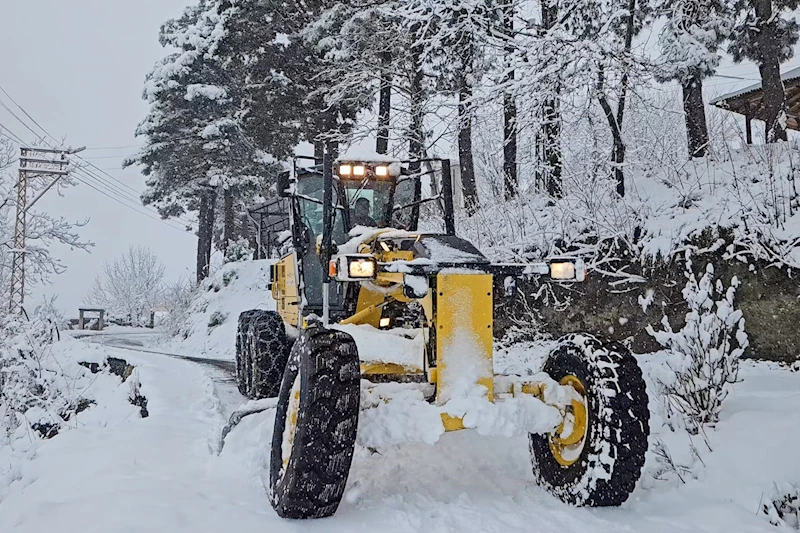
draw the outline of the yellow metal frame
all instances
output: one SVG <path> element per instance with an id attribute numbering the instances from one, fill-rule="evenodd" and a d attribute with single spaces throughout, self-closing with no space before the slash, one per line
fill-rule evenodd
<path id="1" fill-rule="evenodd" d="M 493 402 L 496 396 L 526 394 L 544 399 L 544 384 L 519 381 L 508 390 L 495 390 L 493 363 L 493 278 L 491 274 L 475 273 L 442 272 L 435 277 L 435 285 L 424 298 L 417 300 L 423 308 L 426 328 L 436 338 L 433 345 L 435 366 L 428 366 L 428 353 L 419 354 L 430 384 L 436 385 L 436 403 L 442 405 L 449 400 L 449 386 L 453 378 L 447 368 L 453 368 L 465 357 L 472 357 L 474 384 L 483 387 L 483 394 L 487 401 Z M 339 323 L 343 324 L 379 326 L 383 307 L 391 301 L 410 302 L 403 292 L 404 274 L 381 272 L 374 281 L 361 284 L 355 313 Z M 272 282 L 272 294 L 277 303 L 278 311 L 286 322 L 296 327 L 305 327 L 305 323 L 300 321 L 296 255 L 290 254 L 281 259 L 274 267 L 275 276 Z M 552 435 L 550 445 L 556 460 L 565 467 L 571 464 L 562 451 L 580 444 L 586 436 L 588 421 L 585 402 L 573 401 L 564 416 L 571 415 L 574 421 L 570 435 L 563 436 L 564 422 Z M 359 246 L 359 253 L 373 253 L 380 263 L 415 260 L 413 252 L 396 250 L 374 245 L 381 233 Z M 419 376 L 420 372 L 392 363 L 361 363 L 361 373 L 365 376 L 395 376 L 399 379 L 408 376 Z M 442 414 L 443 428 L 448 432 L 466 429 L 461 417 Z M 585 398 L 585 386 L 573 376 L 567 376 L 560 384 L 572 386 Z M 426 352 L 431 344 L 426 342 Z"/>
<path id="2" fill-rule="evenodd" d="M 296 278 L 297 274 L 297 265 L 295 253 L 291 253 L 281 259 L 272 267 L 275 274 L 272 280 L 272 295 L 276 303 L 277 310 L 285 322 L 295 327 L 300 327 L 298 283 Z"/>

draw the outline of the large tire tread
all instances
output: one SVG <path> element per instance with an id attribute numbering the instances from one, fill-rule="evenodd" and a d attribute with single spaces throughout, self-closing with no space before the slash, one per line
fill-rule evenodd
<path id="1" fill-rule="evenodd" d="M 556 462 L 550 450 L 548 435 L 531 435 L 529 439 L 534 471 L 540 484 L 552 493 L 568 503 L 597 507 L 618 506 L 625 502 L 633 491 L 640 476 L 648 446 L 649 422 L 648 398 L 642 373 L 635 358 L 628 349 L 616 342 L 603 342 L 591 335 L 571 335 L 561 340 L 543 369 L 557 381 L 566 374 L 576 375 L 586 384 L 589 413 L 589 433 L 581 456 L 575 464 L 565 467 Z"/>
<path id="2" fill-rule="evenodd" d="M 281 387 L 273 437 L 270 473 L 270 501 L 280 517 L 294 519 L 323 518 L 335 513 L 344 494 L 355 445 L 360 405 L 360 371 L 356 345 L 350 336 L 341 332 L 314 328 L 304 332 L 292 348 Z M 283 436 L 290 395 L 298 373 L 300 372 L 301 391 L 300 408 L 294 443 L 288 465 L 284 472 L 282 458 Z"/>
<path id="3" fill-rule="evenodd" d="M 252 357 L 247 340 L 253 316 L 261 311 L 259 310 L 247 310 L 239 314 L 236 341 L 236 373 L 237 387 L 240 393 L 245 397 L 249 397 L 252 383 Z"/>
<path id="4" fill-rule="evenodd" d="M 290 344 L 282 317 L 275 311 L 255 310 L 250 317 L 245 341 L 250 358 L 250 384 L 248 397 L 252 399 L 274 398 L 278 396 L 290 349 Z"/>

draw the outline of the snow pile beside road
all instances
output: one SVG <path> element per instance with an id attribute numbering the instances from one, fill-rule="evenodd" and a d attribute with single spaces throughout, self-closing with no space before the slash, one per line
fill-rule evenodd
<path id="1" fill-rule="evenodd" d="M 230 360 L 235 359 L 235 344 L 239 314 L 243 311 L 251 309 L 260 309 L 271 310 L 275 308 L 271 293 L 267 288 L 270 266 L 275 261 L 267 260 L 227 263 L 201 284 L 196 293 L 187 315 L 187 319 L 176 338 L 168 340 L 166 349 L 193 356 L 202 356 L 215 359 Z"/>
<path id="2" fill-rule="evenodd" d="M 114 369 L 128 378 L 124 381 L 120 376 L 112 374 L 107 357 L 99 346 L 92 346 L 68 337 L 56 342 L 49 342 L 51 331 L 44 331 L 28 323 L 13 322 L 2 330 L 0 361 L 0 490 L 1 502 L 13 483 L 23 479 L 27 464 L 50 439 L 60 439 L 62 434 L 80 427 L 107 427 L 141 415 L 142 407 L 133 405 L 134 399 L 141 399 L 137 372 L 118 359 Z"/>

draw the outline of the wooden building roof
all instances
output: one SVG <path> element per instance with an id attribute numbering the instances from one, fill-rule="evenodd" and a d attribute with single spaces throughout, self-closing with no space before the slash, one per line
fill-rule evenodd
<path id="1" fill-rule="evenodd" d="M 759 82 L 748 87 L 719 97 L 711 101 L 711 105 L 743 115 L 748 119 L 765 120 L 763 102 L 762 84 Z M 787 129 L 800 130 L 800 66 L 782 73 L 782 78 L 785 87 L 788 113 Z"/>

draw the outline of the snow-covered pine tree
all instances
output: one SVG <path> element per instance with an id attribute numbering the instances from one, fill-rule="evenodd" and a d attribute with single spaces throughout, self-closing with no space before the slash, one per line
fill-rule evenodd
<path id="1" fill-rule="evenodd" d="M 214 53 L 227 77 L 237 80 L 238 101 L 237 118 L 239 125 L 246 135 L 257 148 L 279 161 L 289 158 L 301 137 L 302 130 L 296 118 L 301 111 L 303 96 L 289 74 L 298 67 L 289 67 L 289 63 L 302 62 L 302 54 L 296 54 L 293 44 L 295 34 L 304 24 L 297 20 L 300 16 L 292 5 L 273 0 L 240 0 L 235 2 L 220 2 L 218 9 L 224 25 L 224 34 L 219 39 Z"/>
<path id="2" fill-rule="evenodd" d="M 143 202 L 156 205 L 163 217 L 177 216 L 187 211 L 198 211 L 198 235 L 197 276 L 199 281 L 208 276 L 217 209 L 222 206 L 222 222 L 228 226 L 221 233 L 229 238 L 233 237 L 236 218 L 232 211 L 234 207 L 248 202 L 275 170 L 271 168 L 266 155 L 248 136 L 242 124 L 248 94 L 243 90 L 245 72 L 231 67 L 234 63 L 220 53 L 230 23 L 219 0 L 202 0 L 199 4 L 188 9 L 181 18 L 166 23 L 162 29 L 161 43 L 179 50 L 157 64 L 146 83 L 145 96 L 151 106 L 148 116 L 137 130 L 137 135 L 146 136 L 146 144 L 138 156 L 126 163 L 143 165 L 145 175 L 149 176 Z M 228 54 L 235 52 L 228 47 Z"/>
<path id="3" fill-rule="evenodd" d="M 542 189 L 551 197 L 559 197 L 563 194 L 562 175 L 562 156 L 560 146 L 562 121 L 559 103 L 559 95 L 561 91 L 561 84 L 556 78 L 551 85 L 548 96 L 543 99 L 541 110 L 541 122 L 537 136 L 536 146 L 539 157 L 537 164 L 537 181 Z M 559 17 L 558 4 L 555 0 L 542 0 L 540 7 L 540 35 L 546 38 L 548 32 L 557 27 Z"/>
<path id="4" fill-rule="evenodd" d="M 595 105 L 600 104 L 602 118 L 608 123 L 611 142 L 609 168 L 620 194 L 624 194 L 624 166 L 626 150 L 623 127 L 630 86 L 646 78 L 649 61 L 635 45 L 634 38 L 642 29 L 651 10 L 649 2 L 642 0 L 604 0 L 600 2 L 587 2 L 583 0 L 561 0 L 557 2 L 542 2 L 535 5 L 534 17 L 518 17 L 513 41 L 505 40 L 498 44 L 495 33 L 490 33 L 489 47 L 496 50 L 514 46 L 513 67 L 516 72 L 514 80 L 499 85 L 516 96 L 520 107 L 517 121 L 518 131 L 534 130 L 537 153 L 535 169 L 540 188 L 557 197 L 562 193 L 561 172 L 564 158 L 562 154 L 562 112 L 573 116 L 595 117 Z M 521 2 L 518 7 L 519 13 L 530 13 L 530 6 Z"/>
<path id="5" fill-rule="evenodd" d="M 180 49 L 158 62 L 146 80 L 144 95 L 150 106 L 147 116 L 136 130 L 136 135 L 145 137 L 145 147 L 125 165 L 142 165 L 144 175 L 148 177 L 142 199 L 144 204 L 154 205 L 164 218 L 176 217 L 190 211 L 198 211 L 197 282 L 207 277 L 211 251 L 211 228 L 213 224 L 213 207 L 216 197 L 216 189 L 209 182 L 207 174 L 211 168 L 204 155 L 204 140 L 201 135 L 203 128 L 197 119 L 196 90 L 190 99 L 186 99 L 189 85 L 199 87 L 206 79 L 196 68 L 198 58 L 204 54 L 192 45 L 186 51 L 179 41 L 205 17 L 206 1 L 187 8 L 181 18 L 166 22 L 162 28 L 160 38 L 162 46 L 173 46 Z"/>
<path id="6" fill-rule="evenodd" d="M 751 60 L 757 64 L 761 75 L 764 106 L 766 117 L 766 139 L 769 143 L 787 140 L 786 125 L 787 115 L 785 92 L 780 73 L 780 65 L 793 57 L 793 47 L 798 41 L 798 34 L 800 27 L 794 12 L 800 5 L 800 0 L 737 0 L 735 5 L 738 16 L 732 32 L 732 38 L 728 48 L 735 61 Z"/>
<path id="7" fill-rule="evenodd" d="M 412 56 L 419 56 L 420 67 L 429 75 L 433 76 L 441 91 L 457 99 L 457 121 L 455 126 L 465 207 L 468 214 L 474 213 L 479 204 L 472 145 L 472 132 L 476 103 L 476 90 L 480 85 L 486 70 L 484 59 L 488 42 L 502 25 L 502 13 L 488 0 L 461 0 L 454 2 L 442 0 L 421 0 L 398 4 L 396 8 L 397 15 L 406 20 L 417 46 L 412 47 Z M 507 40 L 502 38 L 498 39 L 500 51 L 504 49 Z"/>
<path id="8" fill-rule="evenodd" d="M 703 80 L 714 73 L 720 61 L 720 47 L 731 31 L 733 11 L 730 0 L 658 0 L 655 6 L 656 12 L 666 15 L 666 22 L 659 36 L 662 61 L 658 78 L 664 81 L 676 80 L 682 87 L 689 157 L 701 157 L 705 155 L 709 141 L 703 97 Z"/>
<path id="9" fill-rule="evenodd" d="M 392 124 L 392 111 L 401 115 L 404 111 L 397 97 L 407 93 L 407 86 L 404 82 L 412 40 L 403 25 L 404 21 L 392 13 L 393 3 L 379 0 L 361 3 L 337 3 L 320 14 L 303 32 L 303 38 L 324 60 L 324 66 L 330 83 L 319 88 L 318 92 L 328 103 L 346 103 L 350 108 L 370 111 L 378 100 L 377 121 L 369 120 L 359 121 L 349 133 L 349 141 L 357 141 L 368 136 L 374 136 L 376 140 L 376 152 L 388 153 L 390 138 L 401 139 L 397 126 Z"/>

